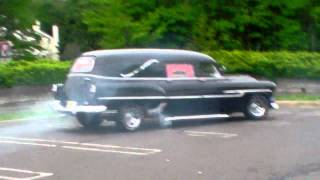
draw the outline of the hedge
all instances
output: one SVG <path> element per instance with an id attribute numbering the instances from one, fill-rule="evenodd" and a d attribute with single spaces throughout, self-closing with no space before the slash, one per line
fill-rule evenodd
<path id="1" fill-rule="evenodd" d="M 269 79 L 286 78 L 297 78 L 316 79 L 320 79 L 320 53 L 304 52 L 289 52 L 285 51 L 275 52 L 263 52 L 241 51 L 215 51 L 211 52 L 205 52 L 212 56 L 219 63 L 223 65 L 227 68 L 227 72 L 232 73 L 241 73 L 264 77 Z"/>
<path id="2" fill-rule="evenodd" d="M 71 62 L 60 62 L 49 60 L 39 60 L 35 61 L 12 61 L 8 63 L 0 63 L 0 87 L 8 87 L 24 85 L 48 85 L 54 83 L 63 82 L 70 68 Z"/>
<path id="3" fill-rule="evenodd" d="M 219 64 L 226 66 L 228 73 L 240 73 L 263 77 L 275 80 L 278 78 L 297 78 L 316 79 L 320 79 L 320 53 L 302 52 L 289 52 L 285 51 L 275 52 L 263 52 L 241 51 L 214 51 L 210 52 L 204 52 L 215 58 Z M 8 63 L 0 63 L 0 87 L 9 87 L 23 85 L 50 85 L 48 84 L 63 82 L 68 72 L 72 62 L 60 62 L 48 60 L 38 60 L 36 61 L 12 61 Z"/>

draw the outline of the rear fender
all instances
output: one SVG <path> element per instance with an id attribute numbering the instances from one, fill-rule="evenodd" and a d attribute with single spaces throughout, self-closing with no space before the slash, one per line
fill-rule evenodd
<path id="1" fill-rule="evenodd" d="M 119 100 L 113 100 L 108 102 L 108 104 L 112 104 L 117 106 L 126 103 L 132 103 L 139 104 L 143 106 L 147 109 L 149 109 L 157 107 L 161 102 L 165 102 L 165 100 L 157 98 L 158 97 L 164 97 L 166 93 L 164 89 L 158 86 L 143 84 L 145 85 L 132 85 L 131 83 L 131 86 L 126 86 L 118 87 L 116 92 L 113 97 L 120 97 L 123 99 Z M 152 98 L 149 98 L 145 99 L 146 95 L 147 96 Z M 154 99 L 151 97 L 155 97 Z"/>

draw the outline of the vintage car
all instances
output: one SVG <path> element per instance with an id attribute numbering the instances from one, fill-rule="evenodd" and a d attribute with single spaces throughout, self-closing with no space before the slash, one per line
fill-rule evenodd
<path id="1" fill-rule="evenodd" d="M 232 112 L 243 112 L 248 119 L 261 119 L 267 116 L 269 109 L 277 109 L 278 107 L 273 96 L 276 87 L 275 83 L 267 81 L 259 81 L 249 76 L 224 76 L 218 63 L 209 56 L 201 53 L 184 50 L 156 49 L 124 49 L 122 50 L 100 50 L 83 53 L 80 57 L 76 59 L 64 84 L 56 84 L 52 87 L 56 101 L 54 106 L 57 111 L 74 115 L 84 127 L 98 127 L 104 119 L 118 122 L 120 126 L 129 131 L 137 130 L 144 122 L 151 118 L 161 121 L 170 121 L 193 119 L 227 118 Z"/>

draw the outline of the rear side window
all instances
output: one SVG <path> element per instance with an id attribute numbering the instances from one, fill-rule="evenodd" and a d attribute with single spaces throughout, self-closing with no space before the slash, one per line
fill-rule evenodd
<path id="1" fill-rule="evenodd" d="M 168 64 L 167 63 L 166 68 L 167 77 L 172 78 L 178 78 L 191 77 L 195 77 L 194 68 L 192 64 Z"/>
<path id="2" fill-rule="evenodd" d="M 121 74 L 122 77 L 126 77 L 123 75 L 129 75 L 129 78 L 130 77 L 144 77 L 148 78 L 157 77 L 166 77 L 165 74 L 164 65 L 157 60 L 155 59 L 151 59 L 147 61 L 146 61 L 143 63 L 138 65 L 134 65 L 123 71 L 124 73 Z M 131 73 L 133 75 L 131 76 L 130 75 Z"/>
<path id="3" fill-rule="evenodd" d="M 95 58 L 93 57 L 80 57 L 76 59 L 72 67 L 71 72 L 79 72 L 77 73 L 91 72 L 93 70 L 95 62 Z"/>

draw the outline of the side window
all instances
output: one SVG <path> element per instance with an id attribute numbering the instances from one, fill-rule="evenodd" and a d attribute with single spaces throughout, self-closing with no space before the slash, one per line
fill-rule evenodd
<path id="1" fill-rule="evenodd" d="M 162 64 L 158 60 L 154 59 L 151 59 L 144 62 L 145 63 L 135 64 L 128 66 L 120 75 L 123 77 L 129 78 L 132 77 L 147 77 L 145 78 L 154 77 L 165 77 L 164 68 Z"/>
<path id="2" fill-rule="evenodd" d="M 136 77 L 147 77 L 145 78 L 152 77 L 150 78 L 155 77 L 165 77 L 165 72 L 163 64 L 159 63 L 160 64 L 154 64 L 147 68 L 146 68 L 138 74 L 137 75 Z"/>
<path id="3" fill-rule="evenodd" d="M 196 65 L 196 76 L 199 77 L 219 77 L 221 76 L 219 72 L 216 68 L 213 63 L 205 62 L 201 62 Z"/>
<path id="4" fill-rule="evenodd" d="M 191 64 L 166 64 L 166 73 L 167 77 L 172 78 L 178 78 L 191 77 L 195 77 L 194 68 L 195 67 Z"/>

